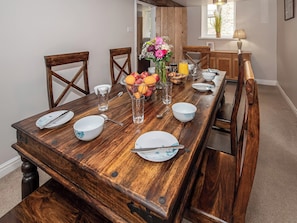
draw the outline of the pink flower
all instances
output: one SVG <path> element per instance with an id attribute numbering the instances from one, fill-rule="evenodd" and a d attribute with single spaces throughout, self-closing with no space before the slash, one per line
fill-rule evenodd
<path id="1" fill-rule="evenodd" d="M 156 45 L 162 45 L 163 43 L 163 38 L 161 37 L 156 37 Z"/>
<path id="2" fill-rule="evenodd" d="M 164 56 L 165 54 L 166 56 L 166 52 L 164 55 L 164 50 L 157 50 L 155 51 L 155 55 L 158 59 L 162 59 Z"/>

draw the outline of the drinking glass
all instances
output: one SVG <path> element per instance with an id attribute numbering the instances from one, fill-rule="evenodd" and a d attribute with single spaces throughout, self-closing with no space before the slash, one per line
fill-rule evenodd
<path id="1" fill-rule="evenodd" d="M 173 86 L 172 82 L 165 82 L 167 83 L 163 83 L 162 90 L 162 98 L 163 104 L 167 104 L 165 105 L 171 104 L 172 98 L 172 84 Z"/>
<path id="2" fill-rule="evenodd" d="M 98 101 L 98 107 L 99 111 L 104 111 L 108 110 L 109 91 L 110 90 L 106 87 L 105 87 L 101 86 L 103 87 L 98 87 L 97 90 L 96 95 L 97 93 Z"/>
<path id="3" fill-rule="evenodd" d="M 144 120 L 144 105 L 145 97 L 143 94 L 140 98 L 132 97 L 131 96 L 132 104 L 132 111 L 133 121 L 135 124 L 139 124 L 143 122 Z"/>

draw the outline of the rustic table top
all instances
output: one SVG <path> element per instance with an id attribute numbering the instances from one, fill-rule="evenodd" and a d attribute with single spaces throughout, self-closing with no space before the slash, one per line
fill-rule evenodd
<path id="1" fill-rule="evenodd" d="M 33 116 L 12 125 L 17 131 L 17 143 L 12 146 L 23 156 L 44 170 L 57 180 L 85 199 L 114 222 L 149 222 L 151 218 L 155 222 L 171 222 L 181 218 L 183 209 L 193 183 L 193 176 L 197 170 L 206 139 L 213 122 L 219 99 L 223 94 L 225 83 L 225 72 L 220 72 L 212 82 L 215 86 L 212 92 L 201 93 L 191 87 L 193 82 L 189 79 L 185 84 L 173 85 L 173 97 L 171 105 L 177 102 L 189 102 L 197 106 L 197 111 L 194 119 L 184 124 L 173 117 L 172 111 L 168 112 L 163 119 L 157 119 L 156 115 L 165 109 L 161 99 L 161 93 L 157 90 L 151 99 L 145 102 L 145 116 L 143 124 L 134 124 L 132 120 L 131 101 L 127 92 L 110 102 L 108 111 L 104 112 L 111 118 L 123 122 L 123 127 L 107 121 L 102 132 L 96 139 L 88 142 L 80 141 L 74 136 L 73 125 L 78 119 L 90 115 L 98 114 L 96 94 L 91 94 L 51 110 Z M 179 143 L 185 145 L 186 150 L 179 150 L 176 156 L 166 162 L 153 162 L 145 160 L 135 153 L 131 153 L 130 149 L 134 147 L 138 137 L 149 131 L 164 131 L 172 134 L 178 139 Z M 67 123 L 58 128 L 41 130 L 34 124 L 41 116 L 54 110 L 61 110 L 65 108 L 74 112 L 74 117 Z M 111 91 L 115 94 L 124 87 L 116 84 Z"/>

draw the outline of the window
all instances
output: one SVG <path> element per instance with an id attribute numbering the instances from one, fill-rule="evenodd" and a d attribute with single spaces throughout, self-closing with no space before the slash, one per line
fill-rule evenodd
<path id="1" fill-rule="evenodd" d="M 215 11 L 217 11 L 221 10 L 222 20 L 221 33 L 221 37 L 224 38 L 232 38 L 235 28 L 235 2 L 229 2 L 223 5 L 216 5 L 212 4 L 204 5 L 202 7 L 201 19 L 202 23 L 201 37 L 204 38 L 215 38 L 216 35 L 215 30 L 213 24 L 214 24 L 215 16 L 214 18 Z"/>

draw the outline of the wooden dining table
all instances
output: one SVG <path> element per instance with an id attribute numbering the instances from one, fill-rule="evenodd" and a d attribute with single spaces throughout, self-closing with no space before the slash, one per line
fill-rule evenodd
<path id="1" fill-rule="evenodd" d="M 171 110 L 161 120 L 155 117 L 167 107 L 162 103 L 160 90 L 156 90 L 150 99 L 145 102 L 144 122 L 140 124 L 134 124 L 132 119 L 131 100 L 123 85 L 117 84 L 112 87 L 111 97 L 122 90 L 126 93 L 109 102 L 109 108 L 105 113 L 108 117 L 124 123 L 123 127 L 107 121 L 101 134 L 92 141 L 81 141 L 76 138 L 73 128 L 74 123 L 81 118 L 91 115 L 99 115 L 98 102 L 95 94 L 88 95 L 60 106 L 25 119 L 12 125 L 16 130 L 17 142 L 11 146 L 21 155 L 23 163 L 22 195 L 25 197 L 39 186 L 37 168 L 41 169 L 91 205 L 102 214 L 113 222 L 180 222 L 198 171 L 201 158 L 218 109 L 224 93 L 225 85 L 225 72 L 220 71 L 211 84 L 215 85 L 213 90 L 201 93 L 192 88 L 193 80 L 189 78 L 185 83 L 173 86 L 173 95 L 171 105 L 177 102 L 188 102 L 194 104 L 197 108 L 194 120 L 184 123 L 177 120 Z M 167 161 L 161 162 L 153 162 L 144 159 L 137 154 L 130 151 L 135 145 L 136 140 L 143 134 L 151 131 L 163 131 L 171 134 L 178 140 L 179 144 L 185 145 L 185 149 L 181 150 L 173 157 Z M 56 128 L 40 130 L 36 125 L 36 121 L 44 115 L 57 110 L 72 110 L 75 116 L 68 122 Z M 203 78 L 199 78 L 196 82 L 204 82 Z"/>

